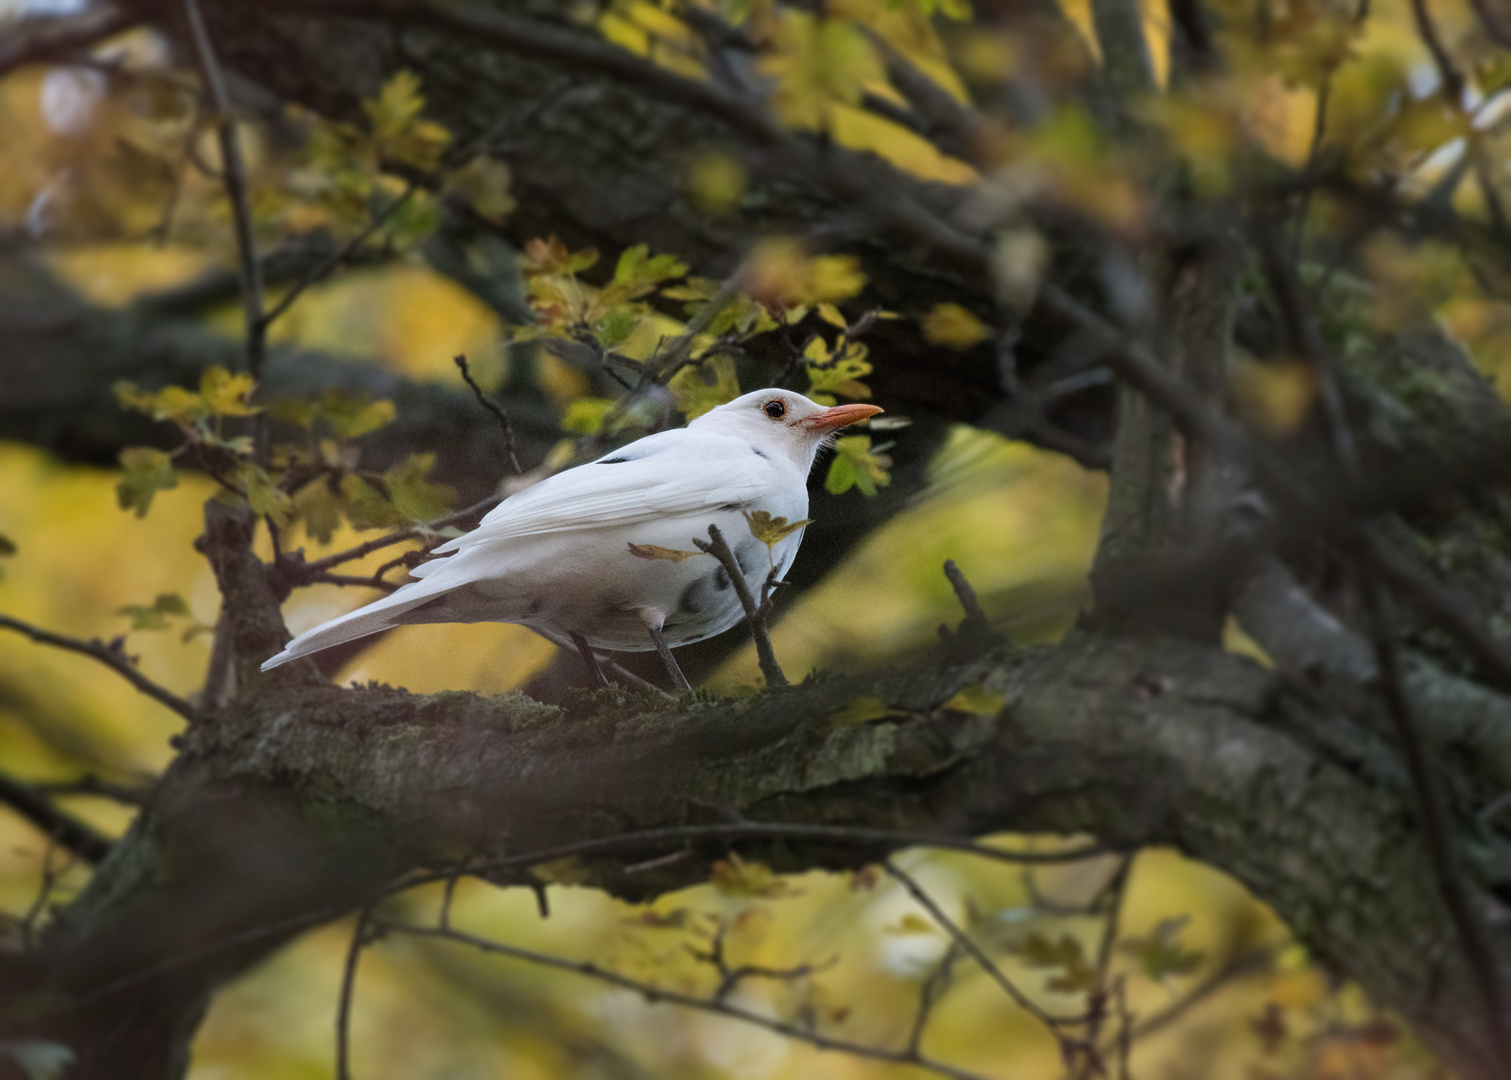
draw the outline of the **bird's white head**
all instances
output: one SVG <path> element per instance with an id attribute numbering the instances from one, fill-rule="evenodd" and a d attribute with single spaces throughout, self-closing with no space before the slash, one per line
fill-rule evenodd
<path id="1" fill-rule="evenodd" d="M 820 448 L 833 439 L 839 430 L 882 412 L 882 408 L 867 404 L 852 404 L 824 407 L 795 392 L 778 389 L 764 389 L 749 393 L 715 408 L 689 423 L 688 427 L 746 439 L 758 449 L 775 451 L 789 459 L 806 475 L 811 468 Z"/>

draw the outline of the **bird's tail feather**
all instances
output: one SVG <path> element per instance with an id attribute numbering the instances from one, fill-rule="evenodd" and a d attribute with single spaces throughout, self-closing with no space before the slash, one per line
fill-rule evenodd
<path id="1" fill-rule="evenodd" d="M 445 589 L 425 588 L 421 582 L 415 582 L 378 601 L 317 626 L 293 638 L 282 651 L 265 661 L 260 668 L 264 672 L 295 659 L 402 624 L 406 613 L 436 598 Z"/>

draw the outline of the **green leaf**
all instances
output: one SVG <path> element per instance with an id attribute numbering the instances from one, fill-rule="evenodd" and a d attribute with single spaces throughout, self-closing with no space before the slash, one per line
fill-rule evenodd
<path id="1" fill-rule="evenodd" d="M 211 415 L 224 416 L 249 416 L 258 413 L 260 409 L 249 404 L 247 399 L 255 388 L 255 383 L 250 374 L 243 373 L 233 375 L 223 367 L 217 365 L 205 371 L 201 377 L 200 392 L 205 411 Z"/>
<path id="2" fill-rule="evenodd" d="M 835 394 L 855 399 L 869 399 L 872 392 L 860 379 L 872 373 L 873 368 L 868 359 L 868 349 L 864 344 L 847 342 L 839 354 L 830 358 L 825 347 L 823 356 L 809 356 L 807 370 L 810 382 L 809 397 L 818 403 L 833 406 L 836 402 Z"/>
<path id="3" fill-rule="evenodd" d="M 630 337 L 639 322 L 640 314 L 634 306 L 626 304 L 611 308 L 593 329 L 594 335 L 600 345 L 605 349 L 614 349 Z"/>
<path id="4" fill-rule="evenodd" d="M 362 105 L 375 135 L 381 140 L 391 140 L 399 137 L 410 124 L 418 118 L 426 102 L 420 91 L 420 79 L 413 71 L 406 68 L 395 73 L 383 86 L 377 98 L 364 100 Z"/>
<path id="5" fill-rule="evenodd" d="M 375 487 L 363 478 L 352 473 L 341 477 L 340 488 L 343 508 L 352 526 L 359 530 L 388 527 L 406 523 L 403 514 Z"/>
<path id="6" fill-rule="evenodd" d="M 573 400 L 568 406 L 563 416 L 561 423 L 563 430 L 580 435 L 597 435 L 602 429 L 604 420 L 615 404 L 611 398 L 584 397 Z"/>
<path id="7" fill-rule="evenodd" d="M 770 549 L 778 542 L 799 529 L 811 523 L 813 519 L 804 519 L 789 523 L 785 517 L 774 517 L 764 510 L 744 513 L 751 534 L 766 545 Z"/>
<path id="8" fill-rule="evenodd" d="M 119 459 L 125 473 L 115 486 L 120 509 L 134 509 L 138 517 L 145 517 L 157 492 L 177 487 L 178 479 L 168 453 L 153 448 L 131 447 L 120 452 Z"/>
<path id="9" fill-rule="evenodd" d="M 328 476 L 306 485 L 294 494 L 295 518 L 302 521 L 307 535 L 315 542 L 322 545 L 329 544 L 341 521 L 341 502 L 338 488 L 334 490 Z"/>
<path id="10" fill-rule="evenodd" d="M 204 400 L 201 395 L 182 387 L 170 386 L 156 392 L 146 391 L 128 381 L 122 381 L 115 384 L 113 389 L 122 408 L 144 413 L 159 421 L 192 422 L 208 415 Z"/>
<path id="11" fill-rule="evenodd" d="M 397 410 L 391 400 L 373 400 L 366 394 L 349 394 L 339 389 L 330 389 L 322 396 L 317 413 L 325 422 L 333 434 L 342 439 L 354 439 L 383 427 L 395 419 Z"/>
<path id="12" fill-rule="evenodd" d="M 721 353 L 710 360 L 685 367 L 669 380 L 667 385 L 676 406 L 690 420 L 739 396 L 740 390 L 732 358 Z M 714 381 L 707 381 L 710 374 Z"/>
<path id="13" fill-rule="evenodd" d="M 168 628 L 170 617 L 189 616 L 189 608 L 183 599 L 176 593 L 158 594 L 152 606 L 128 605 L 116 610 L 116 614 L 130 617 L 132 621 L 131 630 L 162 630 Z"/>
<path id="14" fill-rule="evenodd" d="M 13 557 L 17 552 L 17 548 L 14 542 L 9 537 L 4 534 L 0 534 L 0 557 Z"/>
<path id="15" fill-rule="evenodd" d="M 428 477 L 436 461 L 436 453 L 413 454 L 384 473 L 382 478 L 391 502 L 405 520 L 423 521 L 442 516 L 450 509 L 454 494 L 451 488 L 429 482 Z"/>
<path id="16" fill-rule="evenodd" d="M 623 285 L 654 285 L 664 280 L 683 277 L 687 272 L 688 266 L 671 254 L 649 256 L 647 245 L 642 244 L 629 247 L 623 251 L 616 265 L 614 282 Z"/>
<path id="17" fill-rule="evenodd" d="M 446 183 L 446 191 L 464 197 L 479 216 L 493 223 L 499 223 L 516 208 L 516 203 L 510 193 L 512 174 L 507 164 L 496 159 L 481 155 L 470 160 L 465 166 L 452 172 Z"/>
<path id="18" fill-rule="evenodd" d="M 249 462 L 238 462 L 232 474 L 232 482 L 243 494 L 254 513 L 269 518 L 281 527 L 288 525 L 294 518 L 294 504 L 289 494 L 276 486 L 266 471 Z"/>
<path id="19" fill-rule="evenodd" d="M 1044 969 L 1059 969 L 1062 973 L 1050 979 L 1046 985 L 1049 990 L 1062 992 L 1088 992 L 1096 987 L 1096 973 L 1088 961 L 1080 941 L 1068 934 L 1061 934 L 1058 940 L 1053 940 L 1037 932 L 1007 947 L 1008 951 L 1020 956 L 1029 967 Z"/>
<path id="20" fill-rule="evenodd" d="M 856 486 L 867 496 L 875 496 L 879 487 L 890 483 L 890 460 L 871 451 L 871 440 L 869 436 L 847 436 L 835 442 L 835 454 L 825 481 L 825 489 L 833 494 L 841 494 Z"/>
<path id="21" fill-rule="evenodd" d="M 1147 937 L 1132 938 L 1123 943 L 1122 948 L 1124 952 L 1137 958 L 1145 975 L 1156 982 L 1163 982 L 1171 976 L 1193 974 L 1206 959 L 1201 951 L 1185 949 L 1177 940 L 1189 921 L 1189 915 L 1162 919 Z"/>

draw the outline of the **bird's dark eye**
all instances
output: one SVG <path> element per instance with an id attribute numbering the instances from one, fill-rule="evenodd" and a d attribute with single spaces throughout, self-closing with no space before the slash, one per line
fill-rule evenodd
<path id="1" fill-rule="evenodd" d="M 780 420 L 785 415 L 786 409 L 786 403 L 779 399 L 772 399 L 763 405 L 763 410 L 768 417 L 774 420 Z"/>

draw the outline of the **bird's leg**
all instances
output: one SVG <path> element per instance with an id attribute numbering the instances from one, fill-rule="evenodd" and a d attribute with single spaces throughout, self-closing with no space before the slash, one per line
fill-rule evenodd
<path id="1" fill-rule="evenodd" d="M 591 676 L 602 686 L 608 686 L 609 682 L 603 672 L 585 638 L 579 633 L 574 631 L 569 634 L 572 642 L 588 669 Z"/>
<path id="2" fill-rule="evenodd" d="M 681 670 L 663 636 L 660 627 L 647 623 L 646 627 L 651 637 L 676 690 L 683 694 L 691 694 L 690 684 Z"/>

